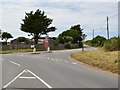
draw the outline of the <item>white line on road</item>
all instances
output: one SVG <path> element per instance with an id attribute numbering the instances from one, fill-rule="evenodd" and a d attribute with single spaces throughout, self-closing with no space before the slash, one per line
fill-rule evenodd
<path id="1" fill-rule="evenodd" d="M 36 78 L 49 88 L 53 88 L 42 79 L 35 74 L 31 71 L 27 69 L 26 69 L 24 70 L 11 81 L 3 87 L 5 89 L 6 88 L 18 78 L 22 78 L 26 79 L 24 78 L 31 79 L 35 79 Z M 27 73 L 28 72 L 30 73 L 34 76 L 36 77 L 19 77 L 24 73 Z"/>
<path id="2" fill-rule="evenodd" d="M 27 70 L 24 70 L 11 81 L 2 88 L 5 88 L 7 87 L 12 83 L 25 72 Z"/>
<path id="3" fill-rule="evenodd" d="M 73 62 L 72 64 L 78 64 L 74 62 Z"/>
<path id="4" fill-rule="evenodd" d="M 58 61 L 60 60 L 56 60 L 54 61 Z"/>
<path id="5" fill-rule="evenodd" d="M 29 70 L 26 70 L 29 72 L 33 75 L 44 84 L 49 88 L 53 88 L 48 84 L 42 79 L 35 74 Z"/>
<path id="6" fill-rule="evenodd" d="M 21 65 L 15 62 L 12 61 L 8 61 L 18 66 L 22 66 Z"/>
<path id="7" fill-rule="evenodd" d="M 62 59 L 58 59 L 61 61 L 62 61 Z"/>
<path id="8" fill-rule="evenodd" d="M 53 61 L 54 61 L 54 59 L 50 59 Z"/>
<path id="9" fill-rule="evenodd" d="M 18 77 L 21 79 L 36 79 L 36 77 Z"/>

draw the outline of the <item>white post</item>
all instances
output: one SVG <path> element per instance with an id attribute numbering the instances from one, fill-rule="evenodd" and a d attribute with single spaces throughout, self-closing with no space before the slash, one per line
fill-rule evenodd
<path id="1" fill-rule="evenodd" d="M 47 52 L 50 52 L 50 47 L 47 47 Z"/>

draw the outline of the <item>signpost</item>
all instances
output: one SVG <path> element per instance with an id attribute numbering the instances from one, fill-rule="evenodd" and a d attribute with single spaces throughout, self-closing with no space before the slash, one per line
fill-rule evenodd
<path id="1" fill-rule="evenodd" d="M 49 37 L 48 34 L 46 37 L 45 35 L 45 40 L 44 45 L 46 48 L 48 53 L 50 51 L 49 44 L 49 39 L 48 41 Z"/>

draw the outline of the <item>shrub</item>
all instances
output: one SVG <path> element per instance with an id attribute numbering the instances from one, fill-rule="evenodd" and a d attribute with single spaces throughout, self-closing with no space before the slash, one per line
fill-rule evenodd
<path id="1" fill-rule="evenodd" d="M 97 46 L 103 47 L 101 46 L 103 46 L 105 41 L 106 41 L 106 38 L 103 37 L 98 35 L 97 37 L 93 38 L 91 42 L 92 46 L 98 47 Z"/>
<path id="2" fill-rule="evenodd" d="M 111 51 L 111 46 L 110 41 L 106 41 L 104 44 L 104 46 L 103 46 L 106 51 Z"/>
<path id="3" fill-rule="evenodd" d="M 93 46 L 92 45 L 91 41 L 93 40 L 88 40 L 84 43 L 87 45 Z"/>
<path id="4" fill-rule="evenodd" d="M 104 45 L 104 49 L 107 51 L 115 51 L 119 49 L 118 43 L 118 39 L 110 39 L 112 40 L 107 40 Z"/>
<path id="5" fill-rule="evenodd" d="M 83 47 L 83 43 L 81 42 L 79 42 L 79 48 L 82 48 Z"/>

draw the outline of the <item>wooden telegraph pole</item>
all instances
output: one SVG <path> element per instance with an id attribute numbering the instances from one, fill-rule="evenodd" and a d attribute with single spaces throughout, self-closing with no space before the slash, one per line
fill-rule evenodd
<path id="1" fill-rule="evenodd" d="M 93 31 L 93 39 L 94 37 L 94 29 Z"/>
<path id="2" fill-rule="evenodd" d="M 107 37 L 109 41 L 109 25 L 108 21 L 109 19 L 107 15 Z"/>

